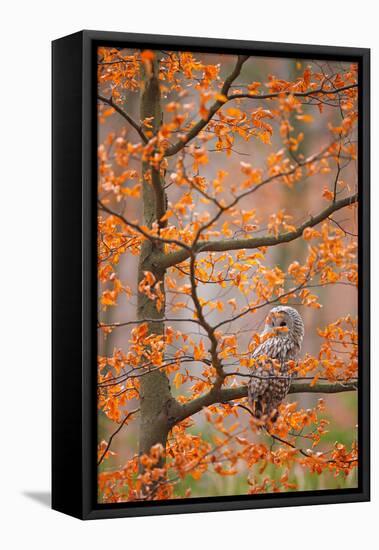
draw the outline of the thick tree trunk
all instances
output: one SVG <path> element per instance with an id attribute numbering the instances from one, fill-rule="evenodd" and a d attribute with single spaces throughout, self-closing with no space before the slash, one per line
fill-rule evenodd
<path id="1" fill-rule="evenodd" d="M 172 399 L 168 378 L 163 371 L 155 371 L 144 375 L 140 379 L 140 421 L 139 448 L 140 454 L 149 452 L 152 446 L 159 443 L 165 448 L 169 429 L 167 412 L 169 404 Z M 143 206 L 144 224 L 151 229 L 153 223 L 160 219 L 166 210 L 166 198 L 159 167 L 154 167 L 148 162 L 143 162 L 142 166 L 143 186 Z M 149 61 L 145 71 L 140 110 L 142 122 L 147 118 L 154 117 L 150 122 L 153 127 L 153 134 L 157 133 L 161 123 L 162 115 L 157 61 Z M 160 244 L 145 240 L 141 249 L 138 274 L 139 281 L 143 279 L 145 270 L 150 272 L 156 277 L 156 284 L 160 282 L 160 287 L 164 295 L 164 281 L 165 271 L 158 269 L 155 260 L 162 250 Z M 150 299 L 145 294 L 138 293 L 138 319 L 161 319 L 165 314 L 164 304 L 161 311 L 157 311 L 156 302 Z M 156 320 L 148 323 L 150 334 L 164 334 L 164 322 Z M 150 367 L 154 370 L 154 364 Z"/>

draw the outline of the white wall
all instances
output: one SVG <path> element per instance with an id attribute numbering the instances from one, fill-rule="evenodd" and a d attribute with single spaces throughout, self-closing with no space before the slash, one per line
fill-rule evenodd
<path id="1" fill-rule="evenodd" d="M 50 510 L 25 493 L 47 493 L 50 481 L 50 40 L 83 28 L 151 33 L 368 47 L 373 49 L 373 101 L 378 93 L 378 30 L 373 1 L 366 0 L 342 2 L 291 0 L 217 2 L 172 0 L 52 1 L 33 0 L 20 2 L 9 0 L 2 4 L 0 67 L 1 210 L 0 217 L 2 239 L 0 277 L 1 363 L 0 498 L 1 538 L 10 537 L 4 548 L 96 548 L 138 548 L 143 540 L 143 548 L 218 548 L 305 548 L 355 548 L 366 534 L 376 540 L 378 511 L 378 456 L 374 450 L 373 481 L 373 503 L 252 511 L 100 521 L 83 523 Z M 378 207 L 376 151 L 378 146 L 378 133 L 374 123 L 373 132 L 373 209 Z M 378 295 L 376 282 L 373 289 L 374 330 Z M 379 231 L 379 215 L 373 218 L 374 245 Z M 373 399 L 374 431 L 377 425 L 378 400 Z M 372 268 L 379 267 L 374 249 Z M 373 104 L 373 123 L 379 110 Z M 373 363 L 374 394 L 377 377 Z M 373 444 L 377 447 L 378 437 L 373 432 Z M 374 355 L 379 346 L 373 341 Z"/>

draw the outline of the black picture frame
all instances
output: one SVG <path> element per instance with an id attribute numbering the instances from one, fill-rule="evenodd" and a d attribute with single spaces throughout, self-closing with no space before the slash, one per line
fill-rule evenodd
<path id="1" fill-rule="evenodd" d="M 53 75 L 53 168 L 52 172 L 53 186 L 53 263 L 52 400 L 52 508 L 81 519 L 87 519 L 274 507 L 366 501 L 370 499 L 370 264 L 370 53 L 369 49 L 168 36 L 93 31 L 86 30 L 54 41 L 52 45 Z M 97 292 L 96 269 L 96 154 L 97 140 L 95 51 L 98 45 L 183 49 L 199 51 L 286 57 L 349 60 L 359 64 L 359 221 L 359 391 L 359 487 L 355 489 L 328 490 L 215 498 L 194 498 L 163 502 L 108 504 L 96 504 L 96 312 Z"/>

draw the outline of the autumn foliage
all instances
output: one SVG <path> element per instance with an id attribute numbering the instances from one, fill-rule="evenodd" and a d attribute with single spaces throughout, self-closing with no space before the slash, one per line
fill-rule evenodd
<path id="1" fill-rule="evenodd" d="M 354 64 L 319 61 L 277 60 L 277 75 L 265 67 L 264 60 L 253 57 L 104 47 L 98 49 L 98 255 L 99 309 L 98 406 L 99 410 L 98 485 L 100 502 L 181 498 L 204 494 L 204 485 L 213 481 L 207 496 L 217 495 L 218 478 L 234 480 L 232 493 L 258 493 L 301 490 L 303 476 L 323 476 L 324 488 L 354 484 L 358 462 L 356 423 L 346 427 L 349 442 L 330 439 L 335 421 L 330 399 L 355 398 L 358 381 L 357 297 L 358 272 L 357 255 L 357 69 Z M 267 430 L 249 414 L 246 385 L 255 367 L 254 350 L 261 341 L 262 321 L 270 308 L 280 303 L 295 306 L 305 319 L 306 339 L 299 362 L 289 366 L 297 376 L 275 422 Z M 346 292 L 346 308 L 334 317 L 333 292 Z M 275 68 L 275 60 L 267 60 L 267 66 Z M 338 485 L 327 485 L 334 476 Z"/>

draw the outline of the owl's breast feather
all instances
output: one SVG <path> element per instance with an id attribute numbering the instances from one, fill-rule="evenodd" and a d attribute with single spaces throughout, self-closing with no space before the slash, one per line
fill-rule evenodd
<path id="1" fill-rule="evenodd" d="M 268 339 L 257 347 L 253 354 L 253 358 L 257 358 L 262 355 L 266 355 L 271 358 L 275 359 L 284 360 L 296 360 L 300 351 L 300 347 L 292 338 L 274 337 Z"/>

